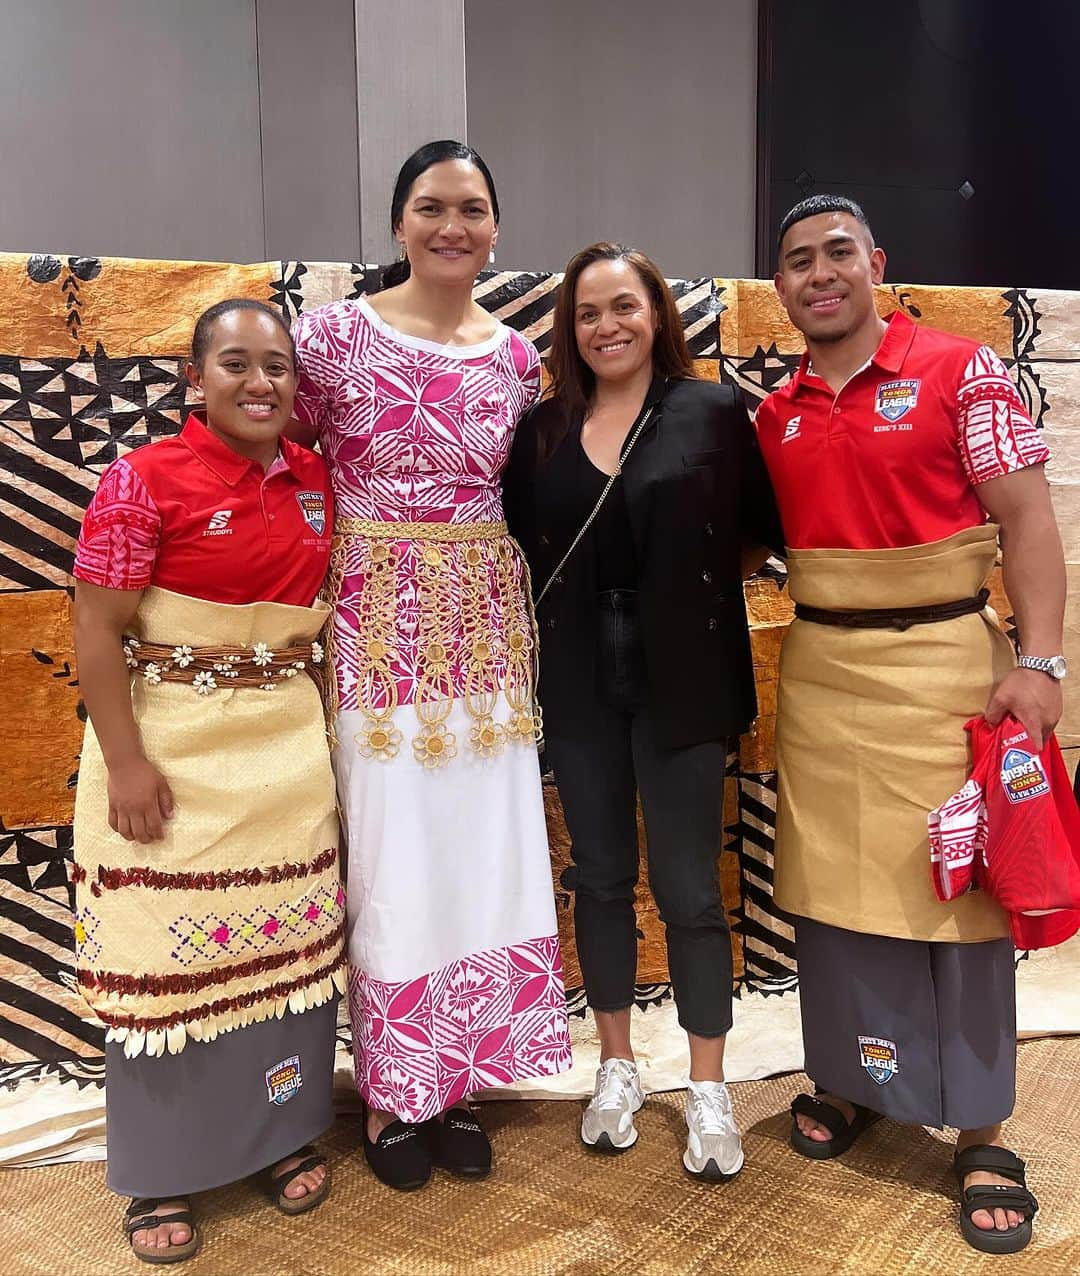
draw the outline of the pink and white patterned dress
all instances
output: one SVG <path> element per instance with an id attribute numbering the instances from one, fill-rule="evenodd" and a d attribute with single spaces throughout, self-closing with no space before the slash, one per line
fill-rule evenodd
<path id="1" fill-rule="evenodd" d="M 531 695 L 534 638 L 519 555 L 502 522 L 500 479 L 518 419 L 539 391 L 539 360 L 532 344 L 502 325 L 482 344 L 451 348 L 396 332 L 363 299 L 332 303 L 300 316 L 293 328 L 301 371 L 295 414 L 315 426 L 332 475 L 338 518 L 331 578 L 338 584 L 333 641 L 337 684 L 335 768 L 348 848 L 348 927 L 351 1013 L 358 1089 L 369 1104 L 411 1122 L 428 1119 L 474 1091 L 562 1071 L 571 1064 L 564 992 L 535 742 L 538 726 Z"/>

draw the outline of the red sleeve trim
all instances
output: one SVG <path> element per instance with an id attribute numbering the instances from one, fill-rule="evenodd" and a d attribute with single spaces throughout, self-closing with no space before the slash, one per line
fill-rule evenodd
<path id="1" fill-rule="evenodd" d="M 76 578 L 101 587 L 122 590 L 140 590 L 150 585 L 160 542 L 161 516 L 145 484 L 135 469 L 121 458 L 105 471 L 84 518 L 77 546 L 73 574 Z"/>
<path id="2" fill-rule="evenodd" d="M 988 346 L 981 346 L 972 356 L 965 368 L 957 390 L 958 438 L 961 457 L 969 481 L 974 485 L 1035 465 L 1043 464 L 1051 457 L 1041 433 L 1033 423 L 1003 362 Z"/>

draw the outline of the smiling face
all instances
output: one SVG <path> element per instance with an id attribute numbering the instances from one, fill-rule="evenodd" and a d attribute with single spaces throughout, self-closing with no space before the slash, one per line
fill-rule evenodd
<path id="1" fill-rule="evenodd" d="M 401 221 L 394 231 L 396 240 L 405 247 L 412 273 L 418 278 L 441 284 L 471 283 L 488 262 L 498 236 L 489 189 L 481 171 L 467 160 L 455 159 L 433 164 L 416 179 L 406 199 Z"/>
<path id="2" fill-rule="evenodd" d="M 827 344 L 842 341 L 876 323 L 873 289 L 884 278 L 885 254 L 873 245 L 868 228 L 847 212 L 827 212 L 796 222 L 786 233 L 780 247 L 780 267 L 774 278 L 775 286 L 792 322 L 811 343 Z"/>
<path id="3" fill-rule="evenodd" d="M 271 316 L 255 310 L 238 309 L 223 314 L 213 324 L 209 342 L 200 367 L 188 363 L 187 376 L 205 404 L 208 429 L 239 454 L 267 463 L 276 453 L 278 439 L 291 417 L 296 386 L 296 372 L 288 335 Z"/>
<path id="4" fill-rule="evenodd" d="M 646 284 L 633 266 L 626 260 L 597 260 L 584 269 L 578 277 L 575 295 L 574 324 L 578 353 L 599 380 L 620 381 L 634 377 L 646 366 L 651 368 L 653 348 L 658 318 Z"/>

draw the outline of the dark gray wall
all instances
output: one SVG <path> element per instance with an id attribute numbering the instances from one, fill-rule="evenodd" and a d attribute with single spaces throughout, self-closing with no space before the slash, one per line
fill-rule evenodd
<path id="1" fill-rule="evenodd" d="M 265 247 L 262 258 L 359 261 L 361 252 L 360 190 L 358 152 L 354 0 L 256 0 L 261 114 L 262 183 L 265 214 Z"/>
<path id="2" fill-rule="evenodd" d="M 0 150 L 4 165 L 0 212 L 0 247 L 6 250 L 230 260 L 259 259 L 263 248 L 262 167 L 259 140 L 259 100 L 254 0 L 1 0 L 0 5 Z"/>
<path id="3" fill-rule="evenodd" d="M 257 262 L 278 257 L 349 260 L 360 256 L 354 0 L 85 0 L 0 0 L 0 151 L 5 161 L 0 208 L 0 250 Z"/>
<path id="4" fill-rule="evenodd" d="M 465 0 L 469 140 L 492 166 L 504 215 L 498 250 L 499 266 L 560 270 L 573 252 L 599 238 L 623 239 L 653 256 L 669 277 L 754 273 L 756 0 L 537 0 L 529 4 L 490 0 Z"/>

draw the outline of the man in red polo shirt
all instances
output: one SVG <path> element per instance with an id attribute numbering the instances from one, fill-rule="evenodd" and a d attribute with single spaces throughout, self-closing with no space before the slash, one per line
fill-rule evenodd
<path id="1" fill-rule="evenodd" d="M 917 325 L 902 312 L 882 321 L 873 302 L 886 265 L 861 208 L 846 198 L 822 195 L 803 200 L 782 220 L 775 285 L 792 322 L 806 337 L 807 351 L 793 380 L 762 403 L 755 423 L 783 520 L 796 618 L 782 648 L 777 728 L 778 800 L 775 895 L 795 917 L 806 1065 L 818 1093 L 794 1100 L 792 1146 L 814 1160 L 840 1155 L 875 1117 L 960 1130 L 955 1166 L 963 1197 L 960 1226 L 971 1245 L 992 1252 L 1014 1252 L 1028 1243 L 1037 1203 L 1025 1187 L 1023 1162 L 1001 1144 L 1001 1123 L 1013 1110 L 1015 1073 L 1015 991 L 1007 919 L 996 903 L 978 891 L 942 905 L 933 894 L 929 869 L 926 814 L 963 783 L 968 765 L 964 721 L 984 711 L 992 723 L 1012 712 L 1040 745 L 1060 717 L 1065 571 L 1043 467 L 1049 455 L 998 356 L 979 343 Z M 1019 666 L 987 606 L 985 586 L 999 545 L 1023 650 Z"/>

